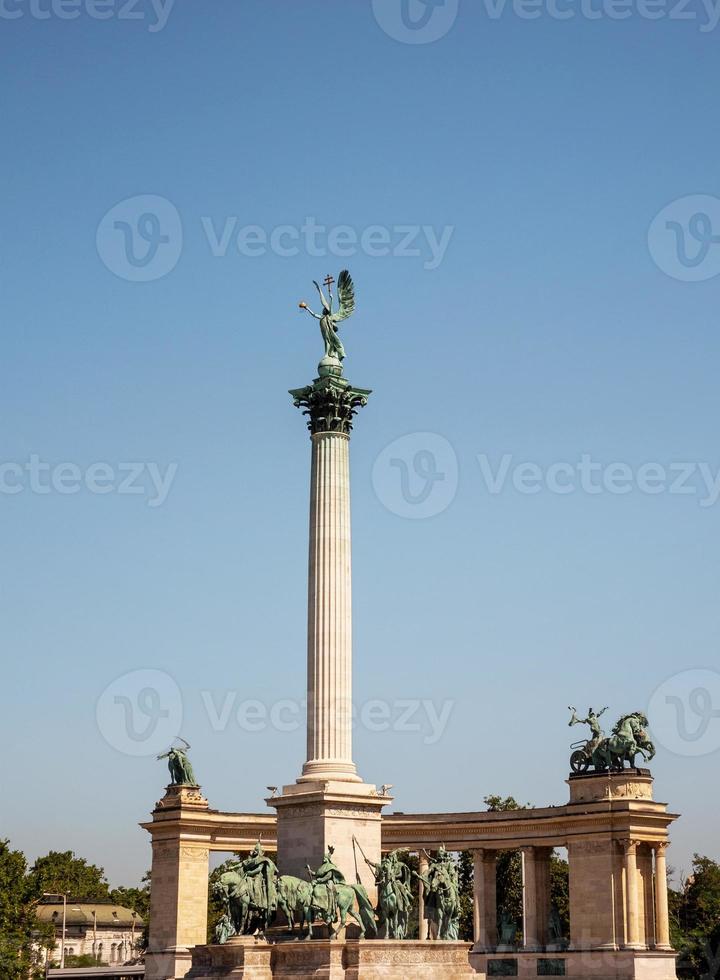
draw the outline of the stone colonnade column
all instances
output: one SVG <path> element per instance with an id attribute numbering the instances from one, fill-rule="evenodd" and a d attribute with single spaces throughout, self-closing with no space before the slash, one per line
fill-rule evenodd
<path id="1" fill-rule="evenodd" d="M 655 938 L 656 948 L 663 950 L 672 950 L 670 938 L 668 902 L 666 855 L 667 842 L 659 842 L 654 844 L 655 856 Z"/>
<path id="2" fill-rule="evenodd" d="M 551 886 L 550 863 L 552 848 L 540 846 L 527 846 L 522 848 L 523 886 L 523 937 L 524 947 L 528 949 L 542 948 L 548 944 L 551 901 Z"/>
<path id="3" fill-rule="evenodd" d="M 427 938 L 427 926 L 425 920 L 425 911 L 424 888 L 422 881 L 418 882 L 419 887 L 418 898 L 418 918 L 419 924 L 418 937 L 421 941 Z M 427 856 L 422 850 L 418 854 L 418 870 L 421 875 L 427 874 L 429 863 Z"/>
<path id="4" fill-rule="evenodd" d="M 496 851 L 480 848 L 473 851 L 474 870 L 473 885 L 474 935 L 475 950 L 479 952 L 491 949 L 497 945 L 496 872 Z"/>
<path id="5" fill-rule="evenodd" d="M 631 949 L 641 949 L 639 934 L 639 887 L 637 861 L 637 853 L 638 841 L 634 840 L 623 840 L 624 854 L 625 888 L 626 904 L 626 924 L 625 947 Z"/>
<path id="6" fill-rule="evenodd" d="M 529 846 L 521 848 L 522 858 L 523 910 L 523 944 L 525 949 L 535 949 L 539 946 L 537 912 L 537 882 L 535 852 L 535 847 Z"/>

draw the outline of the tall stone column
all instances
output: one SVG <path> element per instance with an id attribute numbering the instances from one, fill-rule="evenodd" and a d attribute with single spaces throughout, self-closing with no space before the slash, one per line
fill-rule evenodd
<path id="1" fill-rule="evenodd" d="M 353 387 L 342 375 L 341 362 L 327 356 L 319 363 L 319 375 L 311 385 L 291 391 L 295 406 L 303 408 L 311 436 L 311 471 L 308 581 L 307 690 L 307 757 L 297 782 L 284 787 L 281 794 L 267 801 L 278 813 L 278 864 L 283 873 L 306 877 L 306 863 L 314 868 L 321 863 L 330 846 L 334 847 L 333 859 L 350 882 L 359 875 L 374 901 L 376 892 L 373 872 L 362 857 L 378 864 L 380 860 L 382 809 L 392 798 L 379 796 L 374 785 L 365 784 L 358 775 L 352 756 L 352 663 L 351 546 L 349 451 L 353 417 L 366 404 L 371 391 Z"/>
<path id="2" fill-rule="evenodd" d="M 349 435 L 346 431 L 318 431 L 311 434 L 312 447 L 309 542 L 307 673 L 307 758 L 300 781 L 335 780 L 360 782 L 352 756 L 352 648 Z"/>
<path id="3" fill-rule="evenodd" d="M 667 842 L 659 842 L 654 845 L 655 855 L 655 941 L 657 949 L 670 951 L 672 947 L 670 939 L 667 878 L 666 855 Z"/>
<path id="4" fill-rule="evenodd" d="M 476 952 L 482 952 L 493 949 L 497 945 L 496 872 L 496 852 L 480 848 L 473 851 L 474 872 L 473 878 L 474 939 Z"/>

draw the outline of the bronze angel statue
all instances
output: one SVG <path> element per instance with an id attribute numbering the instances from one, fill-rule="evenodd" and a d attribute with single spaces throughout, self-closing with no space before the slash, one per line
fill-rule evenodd
<path id="1" fill-rule="evenodd" d="M 311 310 L 306 302 L 300 302 L 299 307 L 307 311 L 311 316 L 320 321 L 320 327 L 325 347 L 325 356 L 342 362 L 346 355 L 344 347 L 338 334 L 338 324 L 352 315 L 355 308 L 354 283 L 348 270 L 342 270 L 339 274 L 337 282 L 337 295 L 339 306 L 337 310 L 333 312 L 333 298 L 332 287 L 335 281 L 329 274 L 323 283 L 329 293 L 326 297 L 318 281 L 313 281 L 321 300 L 323 311 L 321 315 Z"/>

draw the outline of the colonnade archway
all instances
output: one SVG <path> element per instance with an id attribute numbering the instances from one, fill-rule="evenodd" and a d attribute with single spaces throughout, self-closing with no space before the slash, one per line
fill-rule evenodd
<path id="1" fill-rule="evenodd" d="M 569 780 L 570 801 L 563 806 L 510 811 L 483 811 L 460 813 L 389 814 L 382 819 L 382 847 L 385 852 L 398 848 L 420 855 L 421 871 L 425 853 L 444 847 L 450 851 L 471 851 L 473 858 L 473 948 L 470 959 L 477 972 L 493 975 L 493 962 L 505 959 L 519 976 L 536 976 L 546 968 L 576 976 L 640 977 L 644 971 L 656 980 L 675 978 L 674 957 L 670 947 L 665 856 L 669 826 L 677 816 L 652 798 L 652 776 L 644 769 L 613 773 L 573 775 Z M 152 821 L 142 825 L 151 834 L 153 850 L 150 934 L 147 959 L 147 979 L 183 977 L 190 967 L 190 948 L 206 943 L 207 913 L 207 877 L 210 851 L 246 850 L 261 836 L 268 851 L 277 850 L 274 814 L 233 814 L 211 810 L 199 791 L 175 786 L 153 813 Z M 496 855 L 510 849 L 522 853 L 523 904 L 521 941 L 503 943 L 498 931 Z M 569 936 L 559 936 L 553 923 L 550 866 L 553 849 L 566 848 L 569 866 Z"/>

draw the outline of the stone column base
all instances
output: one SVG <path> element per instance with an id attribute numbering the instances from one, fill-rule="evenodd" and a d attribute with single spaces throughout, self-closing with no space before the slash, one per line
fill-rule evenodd
<path id="1" fill-rule="evenodd" d="M 175 947 L 160 951 L 145 951 L 145 980 L 180 980 L 186 976 L 191 967 L 192 961 L 192 954 L 189 948 L 182 947 Z"/>
<path id="2" fill-rule="evenodd" d="M 490 968 L 495 976 L 501 976 L 503 968 L 508 970 L 507 974 L 523 978 L 543 976 L 566 976 L 586 980 L 676 980 L 675 953 L 650 950 L 639 951 L 602 949 L 531 952 L 525 950 L 480 952 L 473 949 L 470 954 L 470 962 L 477 974 L 487 976 Z M 487 966 L 492 961 L 493 967 Z"/>
<path id="3" fill-rule="evenodd" d="M 379 796 L 375 787 L 369 784 L 335 781 L 303 782 L 283 787 L 282 794 L 265 801 L 277 810 L 277 853 L 280 873 L 307 879 L 307 864 L 315 870 L 322 862 L 330 845 L 335 848 L 333 859 L 349 883 L 356 883 L 356 872 L 367 891 L 371 902 L 375 906 L 377 897 L 373 871 L 365 863 L 360 848 L 371 862 L 379 863 L 381 856 L 381 810 L 392 802 L 392 798 Z M 353 836 L 360 846 L 353 849 Z"/>

